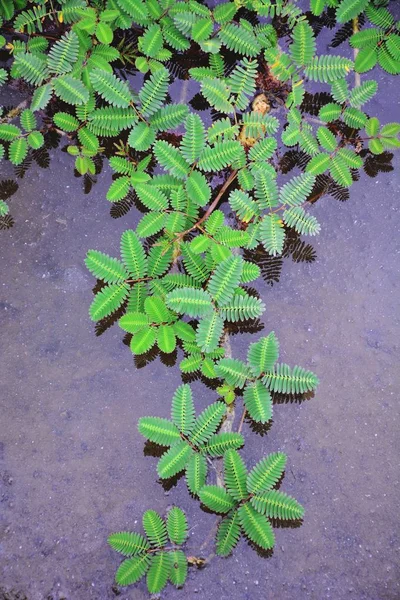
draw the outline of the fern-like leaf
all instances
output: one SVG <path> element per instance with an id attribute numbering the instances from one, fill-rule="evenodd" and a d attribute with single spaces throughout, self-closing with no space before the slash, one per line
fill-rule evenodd
<path id="1" fill-rule="evenodd" d="M 248 57 L 256 57 L 260 52 L 261 48 L 257 39 L 253 32 L 243 26 L 232 23 L 223 25 L 218 35 L 219 38 L 228 49 Z"/>
<path id="2" fill-rule="evenodd" d="M 211 352 L 217 348 L 223 332 L 224 323 L 220 316 L 215 311 L 201 320 L 197 328 L 196 339 L 197 344 L 203 352 Z"/>
<path id="3" fill-rule="evenodd" d="M 141 102 L 141 111 L 144 117 L 148 117 L 155 114 L 163 105 L 168 90 L 169 74 L 166 68 L 161 68 L 151 75 L 149 79 L 143 85 L 139 93 L 139 98 Z"/>
<path id="4" fill-rule="evenodd" d="M 52 47 L 48 55 L 47 62 L 48 68 L 50 72 L 60 75 L 72 71 L 74 63 L 75 63 L 78 57 L 79 49 L 79 39 L 75 32 L 72 30 L 63 35 Z"/>
<path id="5" fill-rule="evenodd" d="M 215 457 L 222 456 L 229 451 L 238 449 L 243 446 L 244 442 L 243 436 L 239 433 L 233 432 L 222 432 L 224 433 L 213 434 L 207 442 L 205 446 L 200 448 L 203 450 L 210 456 Z"/>
<path id="6" fill-rule="evenodd" d="M 273 548 L 275 540 L 273 530 L 267 518 L 254 510 L 254 508 L 247 503 L 242 505 L 238 510 L 240 522 L 244 532 L 248 538 L 261 548 L 265 549 L 269 549 Z"/>
<path id="7" fill-rule="evenodd" d="M 287 458 L 285 454 L 278 452 L 269 455 L 257 463 L 249 473 L 247 477 L 247 489 L 250 494 L 255 494 L 272 489 L 281 478 L 285 468 Z"/>
<path id="8" fill-rule="evenodd" d="M 187 520 L 184 512 L 178 507 L 173 507 L 168 513 L 166 526 L 169 538 L 172 543 L 179 545 L 183 544 L 187 536 L 188 532 Z"/>
<path id="9" fill-rule="evenodd" d="M 219 313 L 222 318 L 227 321 L 232 322 L 244 321 L 257 318 L 261 316 L 265 309 L 265 304 L 260 299 L 247 295 L 235 294 L 232 299 L 219 310 Z"/>
<path id="10" fill-rule="evenodd" d="M 250 344 L 247 357 L 250 368 L 254 375 L 258 376 L 272 369 L 279 355 L 279 343 L 274 332 L 271 332 L 268 336 L 263 338 L 257 342 Z"/>
<path id="11" fill-rule="evenodd" d="M 151 545 L 155 548 L 161 548 L 165 546 L 168 540 L 167 528 L 164 521 L 156 511 L 152 510 L 147 510 L 143 515 L 142 522 L 144 530 L 149 541 Z"/>
<path id="12" fill-rule="evenodd" d="M 233 498 L 238 501 L 245 499 L 248 495 L 246 484 L 247 476 L 247 471 L 244 462 L 239 453 L 234 450 L 228 450 L 224 456 L 224 482 L 227 490 L 232 497 Z"/>
<path id="13" fill-rule="evenodd" d="M 243 268 L 243 259 L 239 256 L 230 256 L 219 264 L 209 281 L 208 290 L 217 304 L 222 307 L 228 303 L 232 298 L 235 290 L 240 282 Z"/>
<path id="14" fill-rule="evenodd" d="M 150 594 L 157 594 L 166 586 L 170 574 L 172 565 L 170 552 L 161 552 L 154 555 L 151 558 L 150 566 L 147 572 L 146 581 L 148 590 Z"/>
<path id="15" fill-rule="evenodd" d="M 257 381 L 246 386 L 243 395 L 244 403 L 249 415 L 255 422 L 266 423 L 272 419 L 272 398 L 270 393 L 262 383 Z"/>
<path id="16" fill-rule="evenodd" d="M 316 218 L 312 215 L 306 213 L 303 208 L 299 207 L 294 207 L 290 209 L 285 211 L 284 210 L 283 218 L 286 224 L 290 227 L 292 227 L 299 233 L 313 236 L 318 234 L 320 230 L 320 226 Z"/>
<path id="17" fill-rule="evenodd" d="M 127 284 L 112 284 L 105 287 L 97 293 L 93 301 L 90 306 L 89 313 L 90 316 L 93 321 L 97 321 L 109 315 L 118 309 L 127 297 L 129 289 Z"/>
<path id="18" fill-rule="evenodd" d="M 243 150 L 243 148 L 239 142 L 235 141 L 228 141 L 215 143 L 213 147 L 206 147 L 201 154 L 198 164 L 198 169 L 205 171 L 219 171 L 238 160 Z"/>
<path id="19" fill-rule="evenodd" d="M 141 417 L 138 422 L 138 430 L 145 438 L 157 444 L 165 446 L 171 446 L 181 441 L 179 430 L 175 424 L 166 419 L 158 417 Z"/>
<path id="20" fill-rule="evenodd" d="M 192 431 L 195 420 L 195 414 L 191 388 L 186 383 L 177 388 L 173 396 L 171 412 L 171 417 L 173 422 L 183 434 L 187 435 Z"/>
<path id="21" fill-rule="evenodd" d="M 201 502 L 211 510 L 220 514 L 226 514 L 237 505 L 235 501 L 226 490 L 216 485 L 205 485 L 198 493 Z"/>
<path id="22" fill-rule="evenodd" d="M 93 250 L 89 250 L 85 262 L 86 266 L 93 275 L 98 279 L 102 280 L 107 283 L 117 283 L 123 281 L 129 277 L 128 273 L 122 263 L 118 260 L 98 251 Z"/>
<path id="23" fill-rule="evenodd" d="M 90 74 L 90 81 L 95 91 L 106 101 L 114 106 L 123 108 L 128 107 L 132 99 L 132 98 L 128 83 L 123 81 L 115 76 L 113 73 L 108 73 L 100 69 L 94 69 Z"/>
<path id="24" fill-rule="evenodd" d="M 167 479 L 184 470 L 193 451 L 187 442 L 182 440 L 173 446 L 162 456 L 157 465 L 157 474 L 163 479 Z"/>
<path id="25" fill-rule="evenodd" d="M 144 554 L 150 547 L 150 546 L 145 537 L 137 533 L 125 532 L 111 534 L 108 538 L 108 543 L 113 549 L 127 557 Z"/>
<path id="26" fill-rule="evenodd" d="M 204 486 L 206 481 L 207 467 L 207 463 L 206 458 L 204 455 L 197 453 L 193 453 L 190 457 L 186 469 L 186 479 L 188 488 L 192 494 L 197 495 L 200 489 Z"/>
<path id="27" fill-rule="evenodd" d="M 268 253 L 274 256 L 282 253 L 285 237 L 285 233 L 281 219 L 275 214 L 268 214 L 262 220 L 260 228 L 260 240 Z"/>
<path id="28" fill-rule="evenodd" d="M 144 575 L 145 575 L 150 565 L 150 558 L 148 554 L 142 554 L 144 555 L 135 556 L 124 561 L 121 564 L 116 573 L 115 579 L 117 584 L 123 586 L 127 586 L 136 582 Z"/>
<path id="29" fill-rule="evenodd" d="M 186 557 L 184 553 L 179 550 L 174 550 L 176 551 L 170 552 L 171 562 L 172 563 L 171 568 L 170 575 L 169 575 L 171 583 L 177 587 L 182 587 L 186 580 L 188 568 L 188 562 Z"/>
<path id="30" fill-rule="evenodd" d="M 304 514 L 304 508 L 293 498 L 284 493 L 277 490 L 271 490 L 252 497 L 250 502 L 256 511 L 270 518 L 285 520 L 292 520 L 301 519 Z"/>
<path id="31" fill-rule="evenodd" d="M 298 393 L 302 394 L 315 389 L 318 384 L 318 379 L 315 374 L 302 368 L 303 367 L 296 366 L 292 369 L 287 365 L 283 363 L 278 363 L 271 372 L 268 373 L 264 376 L 263 381 L 271 391 L 281 393 L 294 394 Z"/>
<path id="32" fill-rule="evenodd" d="M 205 316 L 213 310 L 212 299 L 209 293 L 203 290 L 190 288 L 181 288 L 174 290 L 167 295 L 167 305 L 173 310 L 178 313 L 184 313 L 191 317 L 198 317 Z"/>
<path id="33" fill-rule="evenodd" d="M 307 21 L 299 21 L 293 29 L 293 41 L 289 48 L 294 61 L 300 66 L 304 66 L 310 63 L 315 54 L 315 40 L 313 30 Z"/>
<path id="34" fill-rule="evenodd" d="M 237 544 L 240 538 L 241 528 L 240 518 L 238 513 L 236 510 L 229 514 L 223 518 L 218 528 L 216 539 L 216 550 L 218 555 L 223 556 L 228 556 Z"/>
<path id="35" fill-rule="evenodd" d="M 218 376 L 226 380 L 226 382 L 230 385 L 241 388 L 244 387 L 246 380 L 250 376 L 250 372 L 247 366 L 241 361 L 237 359 L 229 358 L 224 358 L 220 360 L 216 366 L 216 371 Z"/>
<path id="36" fill-rule="evenodd" d="M 203 123 L 200 117 L 195 114 L 190 114 L 187 118 L 185 124 L 186 132 L 182 140 L 180 148 L 182 155 L 190 166 L 198 159 L 203 149 L 205 142 L 205 131 Z"/>
<path id="37" fill-rule="evenodd" d="M 221 402 L 215 402 L 207 407 L 197 418 L 190 436 L 190 442 L 194 445 L 204 444 L 217 430 L 221 422 L 226 410 L 226 406 Z"/>

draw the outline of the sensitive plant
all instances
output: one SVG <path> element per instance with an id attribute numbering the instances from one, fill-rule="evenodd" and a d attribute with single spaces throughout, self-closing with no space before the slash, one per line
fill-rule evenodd
<path id="1" fill-rule="evenodd" d="M 139 431 L 147 440 L 164 448 L 156 470 L 162 481 L 184 472 L 190 494 L 206 508 L 222 516 L 216 536 L 217 555 L 228 556 L 243 533 L 254 546 L 270 551 L 274 544 L 273 523 L 303 518 L 302 505 L 277 488 L 284 474 L 286 456 L 278 451 L 263 458 L 248 472 L 239 451 L 246 441 L 241 431 L 245 417 L 260 428 L 270 425 L 274 403 L 281 397 L 302 398 L 313 393 L 319 381 L 314 373 L 302 367 L 278 362 L 279 344 L 274 331 L 249 344 L 246 361 L 234 357 L 229 344 L 229 327 L 255 324 L 267 308 L 256 289 L 262 272 L 257 257 L 261 251 L 272 258 L 283 255 L 291 236 L 317 236 L 321 227 L 311 208 L 315 202 L 327 193 L 342 198 L 374 156 L 387 162 L 390 150 L 399 146 L 400 123 L 381 123 L 367 105 L 379 91 L 374 72 L 364 80 L 359 77 L 376 66 L 392 76 L 400 72 L 400 30 L 386 0 L 311 0 L 305 11 L 296 2 L 280 0 L 240 0 L 215 3 L 165 0 L 73 0 L 42 2 L 0 1 L 1 47 L 9 62 L 0 71 L 0 84 L 18 82 L 28 99 L 0 117 L 0 156 L 19 168 L 53 139 L 63 139 L 77 175 L 93 176 L 105 156 L 114 177 L 105 197 L 122 216 L 134 205 L 140 216 L 136 227 L 122 232 L 119 258 L 89 249 L 85 265 L 98 281 L 89 313 L 95 323 L 118 321 L 133 354 L 140 357 L 156 349 L 164 355 L 183 354 L 179 367 L 184 377 L 202 377 L 219 395 L 196 416 L 190 385 L 180 385 L 172 398 L 171 419 L 152 416 L 139 419 Z M 146 575 L 149 592 L 158 594 L 169 581 L 179 587 L 185 582 L 189 560 L 183 551 L 188 527 L 183 511 L 174 506 L 164 520 L 151 509 L 143 515 L 144 534 L 123 532 L 110 535 L 109 545 L 126 557 L 116 573 L 117 584 L 130 585 Z M 318 53 L 318 34 L 325 29 L 335 29 L 332 48 L 348 43 L 341 53 Z M 187 79 L 195 92 L 190 101 L 174 97 L 173 78 Z M 243 402 L 243 414 L 237 431 L 233 431 L 233 411 Z M 9 210 L 5 198 L 0 200 L 0 218 L 5 218 Z"/>

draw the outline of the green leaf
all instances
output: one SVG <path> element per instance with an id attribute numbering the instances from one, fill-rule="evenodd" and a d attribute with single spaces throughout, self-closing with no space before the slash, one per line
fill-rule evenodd
<path id="1" fill-rule="evenodd" d="M 235 162 L 239 157 L 243 149 L 240 143 L 236 141 L 227 141 L 223 142 L 216 142 L 213 147 L 206 147 L 203 151 L 198 162 L 198 169 L 205 171 L 213 171 L 211 172 L 219 171 Z"/>
<path id="2" fill-rule="evenodd" d="M 38 131 L 33 131 L 28 135 L 27 140 L 28 143 L 31 148 L 35 150 L 41 148 L 44 144 L 44 138 L 42 133 Z"/>
<path id="3" fill-rule="evenodd" d="M 268 336 L 263 338 L 257 342 L 250 344 L 247 357 L 250 368 L 254 375 L 258 376 L 267 371 L 271 371 L 279 355 L 279 343 L 274 332 L 271 332 Z"/>
<path id="4" fill-rule="evenodd" d="M 47 105 L 51 98 L 52 90 L 52 86 L 48 83 L 36 89 L 33 95 L 31 103 L 31 111 L 35 111 L 44 109 Z"/>
<path id="5" fill-rule="evenodd" d="M 195 414 L 191 388 L 186 383 L 177 388 L 173 396 L 171 412 L 171 417 L 173 422 L 183 434 L 187 435 L 192 431 L 195 420 Z"/>
<path id="6" fill-rule="evenodd" d="M 230 256 L 218 265 L 215 270 L 209 281 L 208 290 L 217 304 L 222 307 L 228 303 L 232 298 L 235 290 L 240 283 L 243 267 L 243 259 L 239 256 Z"/>
<path id="7" fill-rule="evenodd" d="M 166 298 L 167 304 L 171 309 L 178 313 L 184 313 L 191 317 L 199 317 L 204 316 L 211 312 L 213 308 L 212 301 L 210 294 L 203 290 L 185 287 L 185 288 L 176 289 L 169 293 Z"/>
<path id="8" fill-rule="evenodd" d="M 130 344 L 130 348 L 133 353 L 138 355 L 147 352 L 156 343 L 157 337 L 157 329 L 153 327 L 147 326 L 134 334 L 131 340 Z"/>
<path id="9" fill-rule="evenodd" d="M 218 311 L 220 315 L 224 320 L 232 322 L 244 321 L 259 318 L 265 309 L 265 304 L 259 299 L 252 296 L 235 294 L 230 302 Z"/>
<path id="10" fill-rule="evenodd" d="M 270 393 L 262 383 L 258 381 L 255 382 L 245 387 L 243 397 L 245 406 L 251 419 L 255 421 L 255 422 L 266 423 L 272 419 L 272 398 Z"/>
<path id="11" fill-rule="evenodd" d="M 170 573 L 170 579 L 171 583 L 177 587 L 181 587 L 185 583 L 187 575 L 188 567 L 188 563 L 185 554 L 181 551 L 174 551 L 170 553 L 172 565 Z"/>
<path id="12" fill-rule="evenodd" d="M 146 539 L 141 535 L 137 533 L 122 532 L 111 534 L 108 538 L 108 543 L 113 549 L 125 556 L 134 556 L 144 554 L 150 547 Z"/>
<path id="13" fill-rule="evenodd" d="M 247 470 L 243 460 L 238 452 L 232 449 L 227 451 L 224 456 L 224 481 L 226 488 L 229 493 L 235 500 L 240 501 L 247 498 L 248 494 L 246 485 L 247 475 Z"/>
<path id="14" fill-rule="evenodd" d="M 166 552 L 162 552 L 152 556 L 149 571 L 148 569 L 146 581 L 148 590 L 150 594 L 158 594 L 164 587 L 167 583 L 172 568 L 171 558 L 170 554 Z"/>
<path id="15" fill-rule="evenodd" d="M 121 176 L 114 180 L 110 187 L 109 187 L 108 191 L 106 195 L 107 200 L 111 202 L 117 202 L 121 200 L 126 197 L 130 189 L 131 185 L 131 179 L 127 176 Z"/>
<path id="16" fill-rule="evenodd" d="M 356 17 L 363 12 L 369 1 L 370 0 L 342 0 L 336 11 L 336 18 L 338 22 L 343 23 L 347 22 Z"/>
<path id="17" fill-rule="evenodd" d="M 152 510 L 147 510 L 143 515 L 142 521 L 144 530 L 149 541 L 151 545 L 155 548 L 160 548 L 164 547 L 167 543 L 168 539 L 167 533 L 167 529 L 166 525 L 164 521 L 156 511 Z"/>
<path id="18" fill-rule="evenodd" d="M 132 230 L 125 230 L 121 237 L 121 243 L 120 247 L 122 259 L 129 273 L 133 279 L 139 279 L 145 276 L 147 268 L 147 261 L 145 252 L 139 239 L 135 232 Z"/>
<path id="19" fill-rule="evenodd" d="M 15 55 L 14 64 L 18 70 L 18 74 L 29 83 L 35 86 L 39 86 L 48 76 L 46 61 L 41 57 L 33 54 L 20 52 Z"/>
<path id="20" fill-rule="evenodd" d="M 114 284 L 108 285 L 98 292 L 94 298 L 89 310 L 89 314 L 92 321 L 98 321 L 109 315 L 118 309 L 124 301 L 128 294 L 129 288 L 125 283 L 123 284 Z"/>
<path id="21" fill-rule="evenodd" d="M 152 128 L 159 131 L 165 131 L 176 128 L 184 121 L 188 114 L 188 107 L 184 104 L 170 104 L 160 109 L 151 116 L 150 121 Z"/>
<path id="22" fill-rule="evenodd" d="M 290 394 L 302 394 L 308 391 L 315 389 L 319 382 L 315 374 L 302 368 L 303 367 L 296 366 L 292 369 L 287 365 L 283 363 L 277 363 L 272 371 L 268 373 L 264 376 L 263 381 L 271 391 L 276 392 Z"/>
<path id="23" fill-rule="evenodd" d="M 272 489 L 281 478 L 285 468 L 287 458 L 285 454 L 278 452 L 269 455 L 258 462 L 249 473 L 247 477 L 247 489 L 250 494 L 255 494 Z"/>
<path id="24" fill-rule="evenodd" d="M 158 330 L 157 342 L 160 350 L 165 353 L 170 353 L 174 351 L 176 346 L 176 339 L 172 325 L 161 325 Z"/>
<path id="25" fill-rule="evenodd" d="M 159 140 L 154 145 L 154 154 L 157 160 L 162 167 L 176 177 L 180 179 L 185 179 L 188 173 L 190 168 L 180 152 L 174 146 L 163 140 Z"/>
<path id="26" fill-rule="evenodd" d="M 283 218 L 284 221 L 287 226 L 292 227 L 300 234 L 304 234 L 313 236 L 318 234 L 320 230 L 320 226 L 317 220 L 313 215 L 307 214 L 303 208 L 299 207 L 293 207 L 288 210 L 284 211 Z"/>
<path id="27" fill-rule="evenodd" d="M 222 42 L 228 49 L 243 55 L 251 57 L 256 56 L 260 53 L 261 49 L 256 37 L 252 31 L 243 26 L 232 23 L 227 24 L 222 26 L 218 36 Z"/>
<path id="28" fill-rule="evenodd" d="M 282 492 L 275 490 L 271 490 L 252 497 L 250 502 L 256 511 L 270 518 L 284 520 L 294 520 L 301 519 L 304 514 L 304 509 L 295 499 Z"/>
<path id="29" fill-rule="evenodd" d="M 228 384 L 240 388 L 244 387 L 246 381 L 249 376 L 250 378 L 250 373 L 247 366 L 241 361 L 237 359 L 229 358 L 223 358 L 217 363 L 216 368 L 217 375 L 221 378 L 225 379 Z"/>
<path id="30" fill-rule="evenodd" d="M 154 24 L 145 31 L 144 35 L 139 38 L 139 46 L 142 52 L 148 57 L 155 58 L 161 49 L 163 45 L 163 39 L 161 29 L 158 24 Z"/>
<path id="31" fill-rule="evenodd" d="M 107 283 L 116 283 L 121 282 L 128 278 L 129 275 L 124 266 L 120 261 L 101 252 L 93 250 L 89 250 L 85 262 L 86 266 L 93 275 L 98 279 L 102 280 Z"/>
<path id="32" fill-rule="evenodd" d="M 25 138 L 17 138 L 11 142 L 9 148 L 9 152 L 8 156 L 11 163 L 15 165 L 20 165 L 23 161 L 27 155 L 28 151 L 28 144 Z"/>
<path id="33" fill-rule="evenodd" d="M 164 213 L 158 212 L 153 212 L 144 215 L 139 222 L 136 230 L 138 237 L 148 237 L 157 233 L 164 227 L 165 217 Z"/>
<path id="34" fill-rule="evenodd" d="M 331 159 L 329 154 L 319 153 L 313 157 L 308 163 L 306 167 L 306 172 L 316 176 L 321 174 L 325 172 L 329 168 Z"/>
<path id="35" fill-rule="evenodd" d="M 216 485 L 206 485 L 201 488 L 198 494 L 201 502 L 210 509 L 216 513 L 225 514 L 227 513 L 236 506 L 235 500 L 222 488 Z"/>
<path id="36" fill-rule="evenodd" d="M 261 222 L 260 231 L 260 239 L 267 252 L 273 256 L 278 254 L 282 254 L 285 237 L 285 233 L 282 221 L 278 215 L 274 214 L 267 214 Z"/>
<path id="37" fill-rule="evenodd" d="M 171 447 L 160 459 L 157 466 L 157 472 L 160 478 L 167 479 L 184 470 L 191 454 L 193 451 L 186 441 L 182 440 Z"/>
<path id="38" fill-rule="evenodd" d="M 64 112 L 59 112 L 54 115 L 53 120 L 57 127 L 67 132 L 71 132 L 77 130 L 79 126 L 79 121 L 72 115 L 68 113 Z"/>
<path id="39" fill-rule="evenodd" d="M 313 30 L 307 21 L 300 21 L 295 26 L 292 33 L 293 39 L 292 45 L 290 43 L 289 49 L 293 59 L 299 66 L 305 66 L 311 62 L 315 54 L 316 47 Z"/>
<path id="40" fill-rule="evenodd" d="M 148 117 L 155 114 L 163 106 L 168 89 L 169 73 L 163 66 L 162 68 L 153 73 L 140 89 L 139 98 L 141 102 L 141 112 L 143 116 Z"/>
<path id="41" fill-rule="evenodd" d="M 333 55 L 319 55 L 313 57 L 311 62 L 305 67 L 306 76 L 310 78 L 313 81 L 317 81 L 326 83 L 330 83 L 347 75 L 347 74 L 354 66 L 352 61 L 344 57 Z"/>
<path id="42" fill-rule="evenodd" d="M 141 417 L 138 422 L 138 430 L 145 438 L 157 444 L 165 446 L 171 446 L 182 440 L 178 429 L 176 425 L 167 419 L 156 417 Z"/>
<path id="43" fill-rule="evenodd" d="M 212 435 L 211 437 L 207 442 L 205 446 L 200 449 L 204 450 L 208 455 L 214 457 L 222 456 L 229 451 L 238 449 L 244 445 L 244 441 L 243 437 L 240 433 L 232 432 L 223 432 Z"/>
<path id="44" fill-rule="evenodd" d="M 143 328 L 147 327 L 149 324 L 149 320 L 148 316 L 140 312 L 132 311 L 122 316 L 119 322 L 119 326 L 125 331 L 129 333 L 135 333 Z"/>
<path id="45" fill-rule="evenodd" d="M 206 480 L 207 468 L 207 464 L 205 456 L 197 453 L 193 453 L 190 457 L 186 469 L 186 479 L 188 488 L 192 494 L 197 495 L 199 491 L 205 484 Z"/>
<path id="46" fill-rule="evenodd" d="M 69 75 L 66 75 L 53 79 L 53 85 L 55 93 L 65 102 L 74 105 L 79 105 L 86 104 L 89 100 L 89 91 L 81 81 Z"/>
<path id="47" fill-rule="evenodd" d="M 373 68 L 376 64 L 378 60 L 378 55 L 377 51 L 375 47 L 366 48 L 362 48 L 359 52 L 355 60 L 354 67 L 356 72 L 360 73 L 364 73 L 368 71 Z"/>
<path id="48" fill-rule="evenodd" d="M 216 431 L 219 426 L 226 411 L 226 406 L 221 402 L 215 402 L 202 411 L 196 420 L 190 436 L 190 440 L 193 445 L 197 445 L 202 444 L 208 440 Z"/>
<path id="49" fill-rule="evenodd" d="M 216 539 L 216 551 L 219 556 L 225 556 L 229 555 L 237 544 L 240 537 L 241 530 L 239 514 L 236 510 L 226 516 L 221 522 L 218 528 Z"/>
<path id="50" fill-rule="evenodd" d="M 168 513 L 167 520 L 167 529 L 169 538 L 172 543 L 179 545 L 183 544 L 188 534 L 188 529 L 187 522 L 185 514 L 181 509 L 177 507 L 173 507 Z"/>
<path id="51" fill-rule="evenodd" d="M 180 149 L 183 156 L 190 166 L 198 159 L 205 144 L 205 131 L 203 123 L 200 117 L 196 114 L 189 114 L 186 120 L 185 125 L 186 131 L 182 139 Z"/>
<path id="52" fill-rule="evenodd" d="M 275 540 L 272 527 L 266 517 L 256 512 L 253 507 L 247 503 L 242 505 L 238 510 L 239 518 L 244 532 L 248 538 L 260 547 L 264 549 L 269 549 L 273 548 Z"/>
<path id="53" fill-rule="evenodd" d="M 128 83 L 123 81 L 115 76 L 113 73 L 108 73 L 100 69 L 94 69 L 90 74 L 90 80 L 94 90 L 105 100 L 110 104 L 117 107 L 128 107 L 132 99 L 132 98 Z"/>
<path id="54" fill-rule="evenodd" d="M 49 71 L 56 74 L 61 75 L 66 73 L 72 71 L 74 63 L 77 62 L 79 50 L 79 39 L 75 32 L 72 30 L 63 35 L 51 48 L 47 58 L 47 63 Z"/>
<path id="55" fill-rule="evenodd" d="M 122 562 L 116 573 L 115 579 L 118 585 L 127 586 L 138 581 L 147 571 L 150 565 L 150 558 L 148 554 L 143 554 L 145 555 L 135 556 Z"/>
<path id="56" fill-rule="evenodd" d="M 211 315 L 207 315 L 204 319 L 200 320 L 196 334 L 196 343 L 203 352 L 211 352 L 217 348 L 223 332 L 224 323 L 220 316 L 216 312 L 212 312 Z"/>

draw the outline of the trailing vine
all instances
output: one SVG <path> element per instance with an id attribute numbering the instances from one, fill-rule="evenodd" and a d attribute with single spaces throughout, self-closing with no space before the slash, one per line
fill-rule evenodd
<path id="1" fill-rule="evenodd" d="M 189 493 L 209 510 L 221 515 L 216 536 L 216 554 L 227 557 L 243 534 L 256 546 L 268 551 L 274 547 L 274 521 L 302 520 L 304 510 L 298 502 L 276 488 L 284 473 L 286 456 L 278 451 L 260 459 L 249 472 L 238 450 L 245 444 L 242 428 L 245 417 L 262 428 L 271 421 L 275 400 L 281 396 L 296 398 L 312 395 L 319 382 L 314 372 L 279 362 L 279 344 L 274 331 L 250 343 L 245 361 L 234 356 L 229 340 L 229 326 L 253 324 L 266 310 L 257 290 L 248 286 L 262 277 L 260 254 L 272 257 L 284 256 L 290 246 L 301 244 L 300 235 L 316 236 L 321 228 L 311 206 L 327 193 L 344 200 L 360 169 L 372 170 L 371 160 L 377 156 L 383 171 L 390 160 L 390 150 L 399 146 L 400 123 L 381 123 L 364 108 L 379 90 L 375 79 L 360 80 L 360 75 L 378 65 L 390 74 L 400 73 L 400 30 L 385 0 L 311 0 L 308 12 L 291 0 L 241 0 L 214 3 L 191 0 L 75 0 L 32 2 L 21 0 L 0 0 L 1 47 L 7 54 L 7 63 L 0 71 L 0 84 L 17 81 L 28 97 L 17 107 L 4 111 L 0 119 L 0 155 L 19 168 L 54 135 L 67 141 L 66 149 L 80 176 L 94 176 L 104 155 L 114 175 L 106 199 L 124 215 L 134 205 L 141 214 L 137 227 L 125 230 L 120 239 L 120 259 L 89 249 L 85 264 L 99 284 L 89 311 L 91 319 L 100 324 L 118 322 L 135 357 L 156 349 L 172 357 L 178 347 L 184 354 L 179 366 L 185 381 L 173 395 L 170 420 L 154 416 L 140 418 L 137 428 L 146 439 L 165 448 L 156 468 L 159 477 L 166 480 L 184 471 Z M 115 576 L 119 585 L 130 585 L 146 575 L 149 593 L 159 593 L 167 583 L 183 586 L 189 565 L 197 562 L 183 553 L 188 527 L 183 510 L 174 506 L 165 519 L 150 509 L 143 516 L 144 533 L 119 532 L 108 537 L 111 547 L 125 557 Z M 211 383 L 219 396 L 196 416 L 189 379 L 201 376 Z M 348 41 L 353 56 L 317 53 L 317 36 L 323 27 L 338 25 L 331 47 L 335 48 Z M 182 98 L 171 99 L 173 76 L 192 82 L 195 95 L 187 103 L 185 83 Z M 5 192 L 0 201 L 0 217 L 4 219 L 9 213 Z M 242 407 L 237 431 L 233 431 L 235 407 Z"/>

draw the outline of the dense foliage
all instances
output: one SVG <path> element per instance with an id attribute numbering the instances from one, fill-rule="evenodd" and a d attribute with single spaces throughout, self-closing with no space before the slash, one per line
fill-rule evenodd
<path id="1" fill-rule="evenodd" d="M 304 511 L 298 502 L 276 488 L 284 472 L 286 456 L 279 452 L 263 458 L 248 472 L 238 451 L 245 441 L 240 431 L 232 432 L 232 410 L 243 398 L 244 415 L 262 427 L 271 421 L 274 398 L 285 395 L 296 399 L 313 392 L 319 382 L 312 371 L 278 362 L 279 343 L 273 331 L 249 345 L 246 362 L 233 357 L 226 342 L 230 325 L 242 326 L 260 318 L 266 308 L 255 289 L 247 285 L 260 279 L 257 251 L 273 257 L 283 254 L 291 234 L 315 236 L 321 227 L 310 209 L 315 200 L 328 193 L 342 197 L 371 159 L 399 146 L 400 123 L 381 124 L 366 108 L 379 89 L 373 78 L 360 81 L 359 75 L 378 65 L 390 75 L 400 73 L 400 30 L 385 0 L 312 0 L 305 12 L 292 0 L 240 0 L 213 3 L 165 0 L 75 0 L 32 2 L 21 0 L 0 0 L 1 46 L 8 61 L 0 71 L 0 83 L 17 82 L 29 99 L 0 117 L 0 154 L 19 168 L 55 134 L 64 138 L 78 175 L 93 176 L 104 155 L 114 175 L 106 199 L 124 214 L 133 204 L 142 213 L 136 228 L 122 233 L 119 259 L 90 249 L 85 264 L 99 282 L 89 313 L 93 322 L 118 320 L 134 355 L 144 355 L 155 348 L 171 356 L 179 346 L 184 355 L 179 367 L 185 376 L 200 374 L 214 385 L 220 397 L 196 416 L 189 384 L 178 387 L 172 401 L 171 420 L 146 416 L 139 421 L 139 431 L 149 441 L 168 448 L 158 462 L 157 473 L 163 480 L 184 471 L 189 491 L 210 510 L 223 515 L 216 538 L 217 553 L 225 557 L 233 550 L 242 532 L 256 546 L 269 550 L 274 546 L 273 521 L 301 520 Z M 110 536 L 109 545 L 127 557 L 115 575 L 120 586 L 134 583 L 147 573 L 148 591 L 158 593 L 169 580 L 178 587 L 185 582 L 188 562 L 182 549 L 187 533 L 186 516 L 175 506 L 165 520 L 149 509 L 142 518 L 145 534 L 122 532 Z M 328 28 L 337 30 L 331 48 L 350 42 L 342 54 L 317 52 L 317 36 Z M 184 96 L 173 100 L 172 79 L 189 80 L 196 93 L 188 104 Z M 216 471 L 208 468 L 223 457 L 224 477 L 212 482 Z M 0 198 L 0 217 L 7 215 L 9 206 Z"/>

